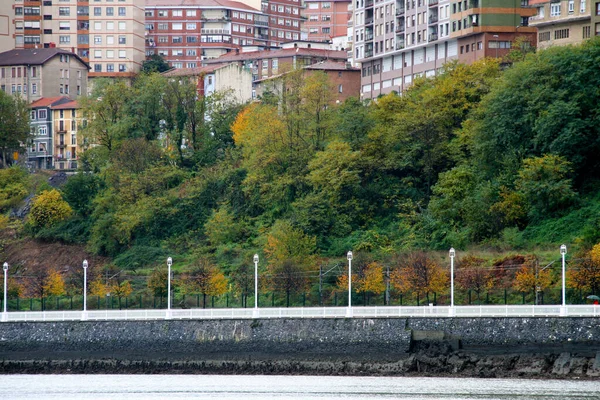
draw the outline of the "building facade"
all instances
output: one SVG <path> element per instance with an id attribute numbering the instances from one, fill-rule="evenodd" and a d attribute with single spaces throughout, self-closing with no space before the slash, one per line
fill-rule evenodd
<path id="1" fill-rule="evenodd" d="M 89 76 L 129 77 L 138 72 L 145 57 L 144 22 L 144 0 L 63 0 L 57 1 L 11 0 L 14 16 L 12 23 L 14 30 L 13 48 L 48 48 L 57 47 L 74 52 L 91 65 L 92 69 Z"/>
<path id="2" fill-rule="evenodd" d="M 197 86 L 199 95 L 204 96 L 209 96 L 215 92 L 230 92 L 237 102 L 242 103 L 246 102 L 252 99 L 252 74 L 250 70 L 236 63 L 228 64 L 217 64 L 201 67 L 191 68 L 173 69 L 162 74 L 170 78 L 186 77 L 195 79 Z"/>
<path id="3" fill-rule="evenodd" d="M 311 41 L 326 41 L 333 42 L 334 38 L 347 37 L 347 33 L 348 21 L 351 17 L 351 13 L 348 8 L 351 3 L 351 0 L 305 0 L 305 4 L 304 15 L 305 19 L 302 30 L 302 38 Z"/>
<path id="4" fill-rule="evenodd" d="M 65 170 L 75 170 L 78 166 L 77 162 L 79 153 L 83 150 L 81 144 L 81 138 L 78 138 L 78 128 L 81 126 L 82 118 L 77 101 L 70 101 L 68 102 L 61 102 L 49 105 L 52 115 L 53 137 L 53 155 L 52 164 L 54 169 Z"/>
<path id="5" fill-rule="evenodd" d="M 75 54 L 68 51 L 56 48 L 38 49 L 15 49 L 0 54 L 0 89 L 7 93 L 21 96 L 29 103 L 45 97 L 65 96 L 74 99 L 87 93 L 88 71 L 89 65 Z"/>
<path id="6" fill-rule="evenodd" d="M 146 23 L 146 55 L 158 54 L 164 57 L 173 68 L 199 68 L 203 59 L 216 58 L 234 49 L 239 49 L 245 46 L 257 46 L 266 48 L 279 45 L 283 42 L 299 39 L 301 20 L 300 12 L 301 6 L 299 0 L 282 0 L 263 2 L 216 0 L 147 0 L 145 13 Z"/>
<path id="7" fill-rule="evenodd" d="M 526 41 L 535 46 L 535 28 L 528 27 L 528 17 L 534 13 L 532 9 L 521 7 L 521 0 L 355 0 L 353 57 L 362 67 L 362 84 L 361 95 L 365 98 L 372 98 L 395 91 L 401 92 L 411 85 L 414 79 L 421 76 L 434 76 L 441 70 L 444 64 L 452 60 L 470 63 L 484 57 L 504 57 L 510 50 L 511 45 L 517 36 L 524 36 Z"/>
<path id="8" fill-rule="evenodd" d="M 592 23 L 592 12 L 593 0 L 567 0 L 552 2 L 549 0 L 531 0 L 528 4 L 535 10 L 535 14 L 529 19 L 530 26 L 537 28 L 538 32 L 538 47 L 542 49 L 557 45 L 578 44 L 589 38 L 596 34 L 595 27 Z"/>
<path id="9" fill-rule="evenodd" d="M 14 9 L 11 3 L 7 1 L 2 1 L 0 4 L 0 52 L 8 51 L 14 48 L 14 23 L 13 25 L 14 17 Z"/>

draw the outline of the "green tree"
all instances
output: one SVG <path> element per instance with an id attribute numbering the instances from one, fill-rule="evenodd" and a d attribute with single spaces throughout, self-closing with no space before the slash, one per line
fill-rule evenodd
<path id="1" fill-rule="evenodd" d="M 27 142 L 30 134 L 29 121 L 29 111 L 26 101 L 18 96 L 12 96 L 0 90 L 0 153 L 1 167 L 7 167 L 10 161 L 13 157 L 13 152 L 18 152 L 22 150 L 21 145 Z"/>
<path id="2" fill-rule="evenodd" d="M 171 67 L 169 65 L 161 55 L 157 54 L 153 54 L 147 58 L 142 64 L 141 73 L 160 73 L 168 71 Z"/>

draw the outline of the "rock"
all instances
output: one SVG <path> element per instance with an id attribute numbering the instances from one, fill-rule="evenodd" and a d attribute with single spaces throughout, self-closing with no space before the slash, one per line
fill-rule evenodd
<path id="1" fill-rule="evenodd" d="M 571 366 L 571 355 L 567 352 L 563 352 L 556 360 L 553 365 L 552 374 L 564 376 L 569 374 L 571 369 L 570 364 Z"/>
<path id="2" fill-rule="evenodd" d="M 590 377 L 599 377 L 600 375 L 600 352 L 597 352 L 595 358 L 590 360 L 588 364 L 587 375 Z"/>

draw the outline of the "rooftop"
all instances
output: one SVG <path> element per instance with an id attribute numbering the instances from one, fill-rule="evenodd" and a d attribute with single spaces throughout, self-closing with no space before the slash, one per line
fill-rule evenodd
<path id="1" fill-rule="evenodd" d="M 41 48 L 37 49 L 14 49 L 6 52 L 0 53 L 0 65 L 3 66 L 32 65 L 42 65 L 51 59 L 59 55 L 68 55 L 74 57 L 87 67 L 89 70 L 89 65 L 76 54 L 66 50 L 58 48 Z"/>
<path id="2" fill-rule="evenodd" d="M 241 61 L 260 59 L 283 58 L 297 56 L 322 57 L 327 59 L 342 60 L 347 60 L 347 51 L 328 50 L 296 47 L 298 48 L 255 51 L 251 52 L 242 52 L 238 53 L 234 51 L 225 54 L 218 58 L 205 60 L 204 62 L 208 64 Z"/>
<path id="3" fill-rule="evenodd" d="M 30 104 L 30 108 L 48 107 L 53 108 L 57 106 L 73 102 L 69 97 L 65 96 L 58 96 L 56 97 L 45 97 L 41 98 Z"/>
<path id="4" fill-rule="evenodd" d="M 245 10 L 258 12 L 260 11 L 246 4 L 240 2 L 228 0 L 146 0 L 146 8 L 161 7 L 165 7 L 172 8 L 176 7 L 195 8 L 203 8 L 210 9 L 221 8 Z"/>

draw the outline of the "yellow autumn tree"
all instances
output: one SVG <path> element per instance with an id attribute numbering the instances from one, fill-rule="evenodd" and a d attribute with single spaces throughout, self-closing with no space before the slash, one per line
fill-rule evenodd
<path id="1" fill-rule="evenodd" d="M 376 262 L 372 262 L 367 264 L 359 271 L 359 275 L 356 284 L 356 292 L 363 293 L 363 297 L 367 297 L 365 304 L 368 304 L 368 295 L 370 294 L 379 295 L 385 291 L 385 285 L 382 265 Z"/>
<path id="2" fill-rule="evenodd" d="M 537 257 L 530 255 L 525 257 L 525 262 L 518 270 L 515 275 L 515 279 L 513 284 L 513 288 L 518 291 L 524 293 L 542 291 L 549 287 L 552 282 L 551 274 L 549 269 L 540 269 Z"/>
<path id="3" fill-rule="evenodd" d="M 35 227 L 49 227 L 70 217 L 73 211 L 67 202 L 62 197 L 60 193 L 57 190 L 53 189 L 49 191 L 44 191 L 33 199 L 31 209 L 29 216 L 32 223 Z"/>
<path id="4" fill-rule="evenodd" d="M 390 278 L 393 285 L 399 290 L 403 292 L 412 292 L 419 296 L 424 294 L 428 302 L 430 293 L 441 293 L 447 289 L 448 275 L 446 271 L 434 260 L 430 258 L 423 252 L 417 252 L 401 258 L 397 262 L 397 266 L 392 272 Z"/>
<path id="5" fill-rule="evenodd" d="M 91 294 L 89 295 L 103 297 L 110 293 L 110 287 L 103 282 L 102 278 L 98 277 L 97 279 L 93 280 L 90 284 L 89 292 Z"/>
<path id="6" fill-rule="evenodd" d="M 592 249 L 579 260 L 570 265 L 567 269 L 567 284 L 571 287 L 593 294 L 600 294 L 600 243 L 595 245 Z"/>
<path id="7" fill-rule="evenodd" d="M 47 296 L 62 296 L 65 292 L 65 283 L 63 278 L 60 272 L 52 268 L 49 273 L 44 284 L 44 291 Z"/>
<path id="8" fill-rule="evenodd" d="M 111 293 L 114 293 L 115 296 L 118 297 L 119 305 L 119 309 L 121 309 L 122 303 L 121 299 L 130 296 L 133 290 L 131 283 L 127 280 L 126 280 L 122 282 L 114 282 L 111 286 Z"/>

